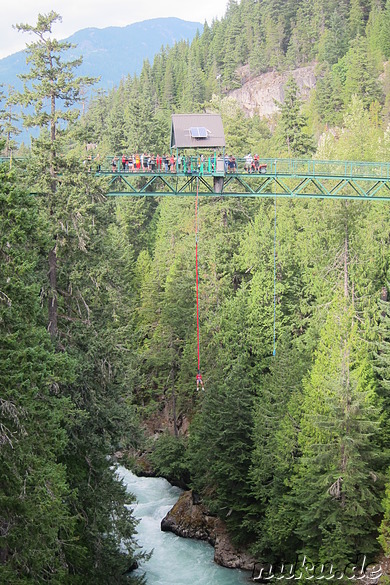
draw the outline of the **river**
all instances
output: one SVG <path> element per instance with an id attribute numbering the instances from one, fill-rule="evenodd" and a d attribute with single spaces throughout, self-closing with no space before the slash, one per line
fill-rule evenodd
<path id="1" fill-rule="evenodd" d="M 131 506 L 134 510 L 134 516 L 140 520 L 137 530 L 137 541 L 145 552 L 153 551 L 151 559 L 143 564 L 137 572 L 141 574 L 145 573 L 148 585 L 185 585 L 189 584 L 204 585 L 248 585 L 250 581 L 247 573 L 218 566 L 213 561 L 213 548 L 205 542 L 182 538 L 168 532 L 162 532 L 160 528 L 161 520 L 178 499 L 181 490 L 170 485 L 165 479 L 138 477 L 123 467 L 119 467 L 118 472 L 129 492 L 133 493 L 137 499 L 137 503 Z"/>

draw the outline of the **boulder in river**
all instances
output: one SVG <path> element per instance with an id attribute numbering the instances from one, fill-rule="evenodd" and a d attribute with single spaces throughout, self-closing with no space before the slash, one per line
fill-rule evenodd
<path id="1" fill-rule="evenodd" d="M 214 561 L 220 565 L 229 568 L 238 568 L 245 570 L 252 571 L 256 560 L 244 551 L 240 550 L 232 544 L 225 523 L 217 517 L 210 514 L 206 508 L 191 490 L 183 493 L 177 502 L 164 518 L 161 522 L 161 530 L 172 532 L 181 537 L 198 539 L 207 541 L 215 548 Z"/>

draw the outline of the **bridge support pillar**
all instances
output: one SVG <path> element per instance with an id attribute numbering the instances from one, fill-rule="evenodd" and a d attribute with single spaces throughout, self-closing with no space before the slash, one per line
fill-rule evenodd
<path id="1" fill-rule="evenodd" d="M 214 185 L 214 192 L 217 193 L 221 193 L 223 192 L 224 178 L 225 177 L 216 176 L 215 175 L 213 179 Z"/>

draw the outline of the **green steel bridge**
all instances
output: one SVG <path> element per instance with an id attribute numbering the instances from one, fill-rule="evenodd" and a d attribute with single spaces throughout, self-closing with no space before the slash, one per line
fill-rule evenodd
<path id="1" fill-rule="evenodd" d="M 220 197 L 277 197 L 390 201 L 390 162 L 325 161 L 308 159 L 260 159 L 260 167 L 250 172 L 245 168 L 245 159 L 238 158 L 234 169 L 227 168 L 225 162 L 214 157 L 207 157 L 202 162 L 198 156 L 187 157 L 186 165 L 174 170 L 155 168 L 130 170 L 122 168 L 121 157 L 117 157 L 117 167 L 113 168 L 112 163 L 113 157 L 108 157 L 100 162 L 92 158 L 85 161 L 85 172 L 101 178 L 108 197 L 139 196 L 194 196 L 198 188 L 199 196 Z M 23 164 L 23 159 L 2 157 L 0 162 L 14 165 L 20 168 Z"/>

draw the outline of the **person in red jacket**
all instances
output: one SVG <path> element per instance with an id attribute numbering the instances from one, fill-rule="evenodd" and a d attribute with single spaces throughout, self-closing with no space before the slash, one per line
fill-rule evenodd
<path id="1" fill-rule="evenodd" d="M 198 370 L 198 373 L 196 377 L 197 391 L 199 390 L 199 386 L 201 386 L 204 391 L 204 385 L 201 373 Z"/>

